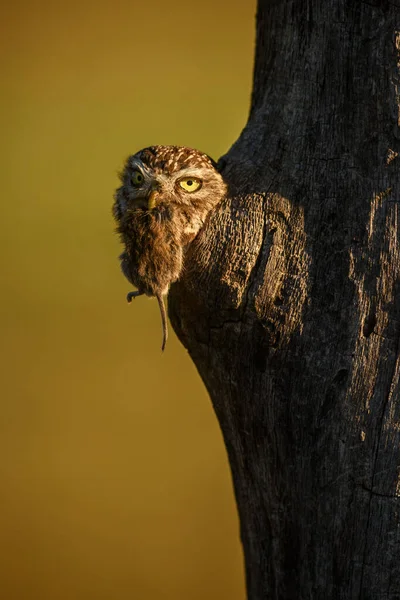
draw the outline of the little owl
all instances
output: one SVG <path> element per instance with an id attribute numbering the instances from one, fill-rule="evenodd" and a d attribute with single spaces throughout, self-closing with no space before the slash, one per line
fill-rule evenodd
<path id="1" fill-rule="evenodd" d="M 167 322 L 163 296 L 167 295 L 170 285 L 181 276 L 186 247 L 195 237 L 204 223 L 208 213 L 226 195 L 226 186 L 212 159 L 204 153 L 187 147 L 167 146 L 153 146 L 144 149 L 129 157 L 120 176 L 122 185 L 116 190 L 113 213 L 122 242 L 125 248 L 120 257 L 123 274 L 138 290 L 128 294 L 127 298 L 129 302 L 135 297 L 144 294 L 157 297 L 160 309 L 163 329 L 163 351 L 167 338 Z"/>

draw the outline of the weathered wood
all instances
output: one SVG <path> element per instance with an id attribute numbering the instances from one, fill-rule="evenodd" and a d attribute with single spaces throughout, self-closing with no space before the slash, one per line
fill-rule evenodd
<path id="1" fill-rule="evenodd" d="M 208 389 L 221 426 L 229 456 L 240 517 L 249 600 L 280 599 L 400 599 L 400 53 L 400 1 L 318 0 L 259 0 L 257 22 L 257 42 L 252 103 L 248 124 L 220 165 L 230 187 L 229 196 L 210 217 L 209 222 L 188 251 L 184 278 L 170 290 L 170 314 L 175 330 L 190 353 Z"/>

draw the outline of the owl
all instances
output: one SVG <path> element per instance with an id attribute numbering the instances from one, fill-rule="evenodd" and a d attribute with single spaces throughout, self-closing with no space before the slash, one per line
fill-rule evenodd
<path id="1" fill-rule="evenodd" d="M 179 279 L 182 272 L 186 249 L 202 227 L 208 214 L 226 194 L 226 186 L 212 159 L 207 155 L 192 148 L 173 146 L 151 146 L 140 151 L 128 158 L 120 177 L 122 185 L 117 189 L 114 198 L 113 213 L 124 249 L 120 257 L 122 273 L 138 289 L 126 295 L 128 302 L 142 294 L 157 298 L 161 314 L 163 333 L 162 350 L 164 350 L 168 333 L 164 298 L 168 293 L 171 284 Z"/>

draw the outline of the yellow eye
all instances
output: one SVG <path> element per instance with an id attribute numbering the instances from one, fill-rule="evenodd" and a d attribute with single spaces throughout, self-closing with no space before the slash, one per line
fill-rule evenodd
<path id="1" fill-rule="evenodd" d="M 139 187 L 143 184 L 144 180 L 143 174 L 139 171 L 134 171 L 133 176 L 132 174 L 131 180 L 133 185 Z"/>
<path id="2" fill-rule="evenodd" d="M 187 192 L 194 192 L 200 189 L 202 184 L 201 180 L 195 177 L 185 177 L 181 179 L 180 178 L 179 183 L 180 187 Z"/>

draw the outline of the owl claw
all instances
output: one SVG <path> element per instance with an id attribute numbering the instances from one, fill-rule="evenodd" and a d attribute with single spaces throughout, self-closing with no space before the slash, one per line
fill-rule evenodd
<path id="1" fill-rule="evenodd" d="M 126 298 L 128 303 L 131 303 L 132 299 L 132 298 L 136 298 L 138 296 L 142 295 L 142 292 L 137 291 L 133 291 L 128 293 Z"/>

